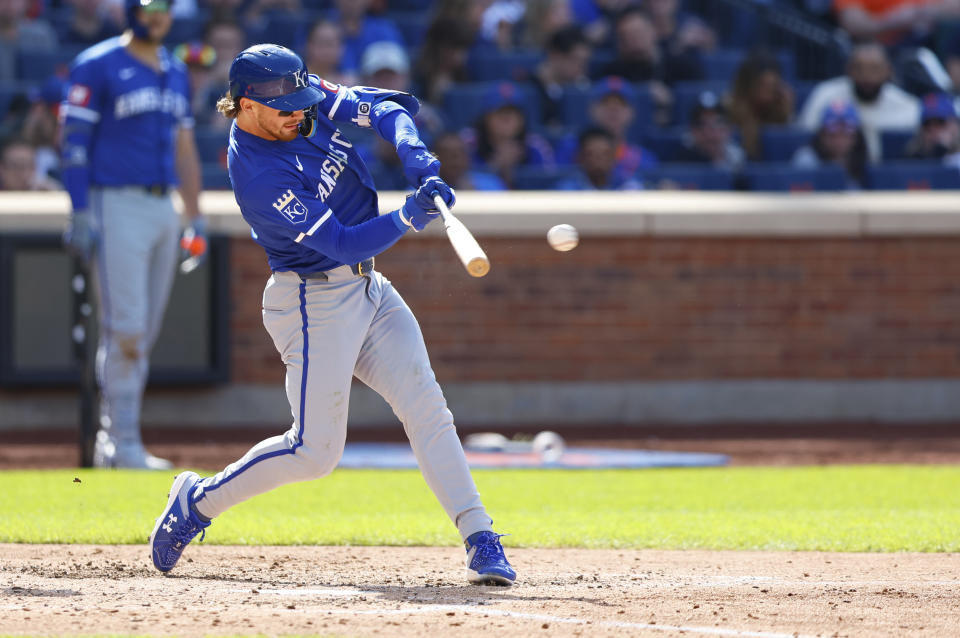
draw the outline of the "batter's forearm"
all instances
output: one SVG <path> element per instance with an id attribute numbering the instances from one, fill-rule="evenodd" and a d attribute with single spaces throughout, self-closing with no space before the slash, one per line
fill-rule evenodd
<path id="1" fill-rule="evenodd" d="M 343 226 L 332 213 L 302 234 L 295 240 L 341 263 L 356 263 L 381 253 L 399 240 L 409 227 L 399 218 L 399 211 L 395 211 L 387 215 L 383 215 L 354 226 Z"/>

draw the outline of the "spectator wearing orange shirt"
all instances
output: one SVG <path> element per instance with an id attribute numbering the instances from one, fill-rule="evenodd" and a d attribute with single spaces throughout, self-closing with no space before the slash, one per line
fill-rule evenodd
<path id="1" fill-rule="evenodd" d="M 838 22 L 856 41 L 876 39 L 888 45 L 913 44 L 921 43 L 930 36 L 938 20 L 960 15 L 960 1 L 956 0 L 834 0 L 834 8 Z"/>

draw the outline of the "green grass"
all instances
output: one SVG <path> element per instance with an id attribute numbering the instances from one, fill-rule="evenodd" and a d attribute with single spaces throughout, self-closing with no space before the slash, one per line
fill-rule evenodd
<path id="1" fill-rule="evenodd" d="M 786 468 L 718 468 L 618 471 L 474 471 L 474 476 L 498 531 L 511 533 L 505 541 L 508 546 L 613 548 L 829 550 L 834 551 L 960 551 L 960 466 L 834 466 Z M 235 507 L 216 520 L 204 542 L 214 544 L 255 544 L 454 545 L 460 539 L 417 471 L 374 471 L 340 470 L 322 480 L 286 486 Z M 0 542 L 143 544 L 164 504 L 173 473 L 61 470 L 0 473 Z"/>

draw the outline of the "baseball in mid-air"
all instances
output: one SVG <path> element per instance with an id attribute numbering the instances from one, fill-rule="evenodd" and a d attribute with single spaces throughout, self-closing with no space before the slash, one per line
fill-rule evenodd
<path id="1" fill-rule="evenodd" d="M 547 233 L 547 240 L 551 247 L 558 251 L 570 251 L 578 245 L 579 239 L 579 235 L 577 230 L 574 226 L 567 224 L 561 224 L 551 227 Z"/>

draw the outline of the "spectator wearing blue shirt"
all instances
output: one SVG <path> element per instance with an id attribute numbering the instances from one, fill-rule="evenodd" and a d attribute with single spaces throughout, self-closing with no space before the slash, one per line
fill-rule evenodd
<path id="1" fill-rule="evenodd" d="M 475 162 L 486 170 L 500 177 L 507 185 L 512 186 L 515 180 L 517 169 L 521 167 L 552 167 L 555 163 L 552 148 L 540 136 L 530 133 L 520 96 L 515 85 L 504 81 L 492 87 L 484 97 L 484 110 L 473 131 L 473 142 Z"/>
<path id="2" fill-rule="evenodd" d="M 355 73 L 359 70 L 363 53 L 370 44 L 380 41 L 392 41 L 402 45 L 403 40 L 396 26 L 388 20 L 367 15 L 371 0 L 336 0 L 336 8 L 330 12 L 330 19 L 341 25 L 343 32 L 343 47 L 342 68 L 344 72 Z"/>
<path id="3" fill-rule="evenodd" d="M 826 165 L 837 165 L 843 168 L 847 176 L 847 188 L 852 191 L 863 187 L 868 157 L 865 137 L 862 128 L 860 117 L 853 103 L 838 99 L 826 107 L 821 116 L 820 124 L 810 144 L 797 150 L 792 161 L 793 165 L 798 168 L 815 168 Z"/>
<path id="4" fill-rule="evenodd" d="M 564 125 L 563 99 L 568 88 L 589 88 L 588 66 L 591 50 L 589 43 L 578 26 L 572 25 L 558 30 L 549 37 L 544 60 L 539 64 L 531 80 L 532 87 L 539 93 L 541 109 L 541 123 L 552 132 L 561 130 Z"/>
<path id="5" fill-rule="evenodd" d="M 635 118 L 635 108 L 636 92 L 630 84 L 618 77 L 610 77 L 602 80 L 595 85 L 589 109 L 590 122 L 594 126 L 602 128 L 611 134 L 615 143 L 615 171 L 619 179 L 626 179 L 655 169 L 660 164 L 657 156 L 651 151 L 630 141 L 628 135 Z M 578 139 L 571 136 L 558 143 L 557 156 L 559 163 L 573 163 L 578 146 Z"/>
<path id="6" fill-rule="evenodd" d="M 642 182 L 635 176 L 622 174 L 617 171 L 616 140 L 608 131 L 600 127 L 592 127 L 581 133 L 579 137 L 577 160 L 578 172 L 572 177 L 557 184 L 558 190 L 637 190 L 643 187 Z"/>
<path id="7" fill-rule="evenodd" d="M 739 172 L 743 167 L 745 160 L 745 154 L 742 148 L 734 141 L 733 132 L 727 118 L 726 111 L 716 94 L 710 91 L 705 91 L 698 96 L 697 102 L 691 111 L 688 130 L 682 146 L 671 160 L 676 162 L 709 164 L 718 168 Z"/>

